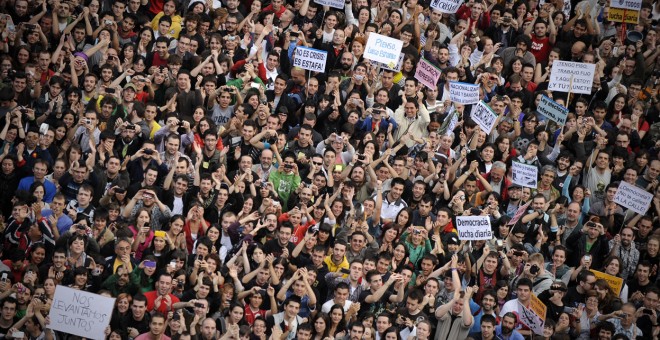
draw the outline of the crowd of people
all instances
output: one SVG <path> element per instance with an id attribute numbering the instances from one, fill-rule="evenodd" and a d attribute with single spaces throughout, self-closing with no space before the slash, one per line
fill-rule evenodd
<path id="1" fill-rule="evenodd" d="M 85 336 L 52 329 L 49 313 L 58 285 L 116 299 L 104 336 L 113 340 L 235 340 L 654 339 L 659 337 L 660 289 L 657 283 L 660 258 L 660 117 L 660 2 L 642 2 L 639 11 L 624 11 L 604 1 L 472 0 L 348 0 L 344 1 L 276 0 L 0 0 L 0 310 L 0 339 L 33 340 L 77 339 Z M 590 93 L 548 91 L 556 60 L 596 65 Z M 480 99 L 498 116 L 494 129 L 485 132 L 472 117 L 475 106 L 452 101 L 450 82 L 478 84 Z M 400 62 L 386 65 L 364 57 L 372 33 L 402 41 Z M 493 239 L 469 240 L 459 236 L 456 217 L 481 216 L 489 222 Z M 642 215 L 614 202 L 622 182 L 645 192 L 653 198 Z M 304 47 L 325 52 L 324 73 L 296 67 L 296 49 Z M 564 125 L 536 110 L 543 96 L 569 108 Z M 415 76 L 421 59 L 442 71 L 437 86 L 424 86 Z M 537 184 L 521 186 L 511 175 L 515 161 L 538 171 Z M 610 21 L 614 18 L 638 16 L 637 24 Z"/>

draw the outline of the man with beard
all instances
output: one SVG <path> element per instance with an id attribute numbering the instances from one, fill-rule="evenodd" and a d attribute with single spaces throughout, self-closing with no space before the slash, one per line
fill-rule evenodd
<path id="1" fill-rule="evenodd" d="M 135 283 L 131 282 L 130 277 L 129 279 L 130 272 L 125 265 L 119 265 L 116 272 L 110 276 L 102 283 L 101 287 L 111 292 L 115 297 L 119 294 L 124 293 L 131 295 L 135 294 L 140 290 L 139 286 Z"/>
<path id="2" fill-rule="evenodd" d="M 640 257 L 640 253 L 634 242 L 635 237 L 632 228 L 624 227 L 619 234 L 615 235 L 613 239 L 609 241 L 610 252 L 608 256 L 617 256 L 621 261 L 621 277 L 625 279 L 629 277 L 632 273 L 632 269 L 636 267 Z"/>
<path id="3" fill-rule="evenodd" d="M 557 158 L 556 165 L 556 175 L 553 184 L 554 187 L 561 192 L 564 186 L 567 185 L 566 180 L 567 176 L 570 174 L 569 170 L 574 160 L 574 157 L 572 153 L 566 151 L 562 151 Z M 568 183 L 569 185 L 573 183 Z"/>
<path id="4" fill-rule="evenodd" d="M 104 195 L 109 194 L 114 194 L 115 190 L 111 193 L 110 190 L 116 187 L 123 186 L 124 191 L 126 185 L 129 181 L 129 175 L 127 171 L 121 171 L 121 161 L 119 157 L 115 156 L 110 156 L 104 164 L 97 164 L 94 169 L 94 173 L 97 174 L 98 185 L 95 189 L 96 196 L 94 201 L 97 202 Z"/>
<path id="5" fill-rule="evenodd" d="M 119 128 L 121 132 L 118 139 L 115 141 L 114 150 L 114 154 L 118 156 L 123 163 L 127 156 L 135 155 L 141 147 L 145 138 L 148 138 L 146 134 L 141 132 L 143 131 L 139 124 L 133 124 L 129 122 L 123 122 Z"/>
<path id="6" fill-rule="evenodd" d="M 263 250 L 266 255 L 271 254 L 276 257 L 284 256 L 288 258 L 289 255 L 293 250 L 295 246 L 292 242 L 289 241 L 293 232 L 294 228 L 291 222 L 286 221 L 282 223 L 277 234 L 277 238 L 269 241 L 264 244 Z"/>
<path id="7" fill-rule="evenodd" d="M 341 55 L 340 63 L 340 67 L 338 70 L 341 77 L 342 81 L 352 78 L 353 71 L 353 65 L 355 61 L 353 55 L 350 51 L 344 51 Z"/>
<path id="8" fill-rule="evenodd" d="M 517 323 L 517 318 L 516 314 L 512 312 L 508 312 L 502 317 L 501 324 L 495 328 L 495 333 L 496 337 L 503 339 L 514 340 L 524 340 L 523 335 L 515 329 Z"/>

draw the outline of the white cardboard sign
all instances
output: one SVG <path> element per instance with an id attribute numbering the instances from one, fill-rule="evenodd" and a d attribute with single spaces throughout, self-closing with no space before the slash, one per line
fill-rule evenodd
<path id="1" fill-rule="evenodd" d="M 449 85 L 450 95 L 450 99 L 454 102 L 459 103 L 465 105 L 474 104 L 479 102 L 479 85 L 460 82 L 450 82 Z"/>
<path id="2" fill-rule="evenodd" d="M 493 233 L 490 222 L 489 216 L 457 216 L 456 219 L 459 240 L 489 240 L 493 238 Z"/>
<path id="3" fill-rule="evenodd" d="M 451 14 L 456 13 L 459 8 L 463 2 L 464 1 L 458 0 L 432 0 L 430 6 L 432 8 L 434 8 L 444 13 Z"/>
<path id="4" fill-rule="evenodd" d="M 325 72 L 325 68 L 327 59 L 327 52 L 311 48 L 298 46 L 295 50 L 294 54 L 293 67 L 299 67 L 303 69 L 315 72 Z"/>
<path id="5" fill-rule="evenodd" d="M 53 330 L 80 336 L 89 339 L 102 340 L 106 338 L 104 332 L 106 327 L 109 323 L 112 315 L 112 310 L 115 302 L 115 298 L 110 298 L 80 290 L 58 285 L 55 292 L 49 315 L 50 319 L 49 328 Z"/>
<path id="6" fill-rule="evenodd" d="M 314 0 L 314 2 L 318 4 L 323 6 L 327 6 L 340 9 L 344 9 L 345 1 L 343 0 Z"/>
<path id="7" fill-rule="evenodd" d="M 514 161 L 512 163 L 512 182 L 521 186 L 530 188 L 534 189 L 537 188 L 538 176 L 538 167 Z"/>
<path id="8" fill-rule="evenodd" d="M 471 114 L 471 118 L 479 125 L 482 131 L 486 132 L 486 134 L 490 134 L 497 120 L 497 115 L 484 101 L 480 101 L 477 105 L 473 107 Z"/>
<path id="9" fill-rule="evenodd" d="M 648 210 L 653 198 L 653 194 L 643 189 L 623 181 L 621 181 L 613 201 L 618 204 L 643 216 Z"/>
<path id="10" fill-rule="evenodd" d="M 365 47 L 364 58 L 385 64 L 392 69 L 397 65 L 403 45 L 403 41 L 372 32 L 369 34 L 369 38 Z"/>
<path id="11" fill-rule="evenodd" d="M 551 91 L 568 92 L 586 94 L 591 94 L 591 90 L 593 85 L 593 80 L 595 72 L 595 64 L 580 63 L 567 61 L 555 60 L 552 67 L 548 88 Z"/>

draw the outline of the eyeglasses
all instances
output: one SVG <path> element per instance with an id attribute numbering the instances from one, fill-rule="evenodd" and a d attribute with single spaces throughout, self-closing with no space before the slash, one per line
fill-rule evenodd
<path id="1" fill-rule="evenodd" d="M 315 165 L 321 165 L 324 163 L 320 162 L 311 162 Z"/>

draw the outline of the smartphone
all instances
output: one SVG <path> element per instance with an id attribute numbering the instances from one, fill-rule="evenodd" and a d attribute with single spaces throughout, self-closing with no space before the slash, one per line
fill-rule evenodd
<path id="1" fill-rule="evenodd" d="M 8 273 L 6 272 L 4 272 L 0 278 L 0 282 L 4 282 L 8 281 Z"/>
<path id="2" fill-rule="evenodd" d="M 126 189 L 121 188 L 117 188 L 116 190 L 115 188 L 115 193 L 122 194 L 126 192 Z"/>
<path id="3" fill-rule="evenodd" d="M 345 268 L 342 268 L 341 267 L 340 272 L 346 274 L 350 274 L 350 270 Z"/>
<path id="4" fill-rule="evenodd" d="M 145 261 L 144 264 L 145 267 L 150 268 L 155 268 L 156 266 L 156 262 L 154 261 Z"/>
<path id="5" fill-rule="evenodd" d="M 194 305 L 196 306 L 194 307 L 203 308 L 206 306 L 202 303 L 195 303 Z"/>
<path id="6" fill-rule="evenodd" d="M 129 130 L 135 130 L 135 126 L 134 124 L 130 124 L 126 126 L 126 129 Z"/>
<path id="7" fill-rule="evenodd" d="M 168 265 L 168 266 L 172 268 L 176 268 L 176 264 L 177 264 L 176 260 L 171 261 Z"/>
<path id="8" fill-rule="evenodd" d="M 44 135 L 48 132 L 49 126 L 47 123 L 43 123 L 40 125 L 39 132 L 40 134 Z"/>
<path id="9" fill-rule="evenodd" d="M 160 237 L 165 238 L 166 236 L 166 232 L 161 230 L 157 230 L 159 231 L 155 231 L 154 234 L 155 237 Z"/>
<path id="10" fill-rule="evenodd" d="M 23 339 L 25 335 L 24 336 L 24 332 L 18 331 L 14 332 L 13 332 L 11 336 L 15 339 Z"/>
<path id="11" fill-rule="evenodd" d="M 585 255 L 584 258 L 584 260 L 590 262 L 592 259 L 591 255 Z"/>

